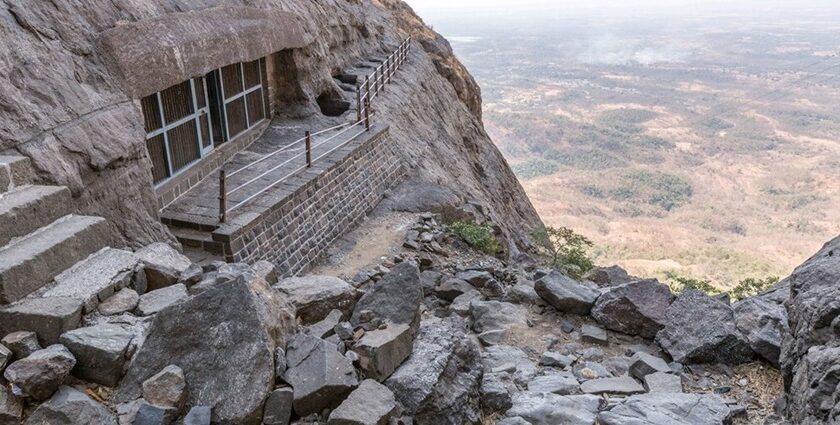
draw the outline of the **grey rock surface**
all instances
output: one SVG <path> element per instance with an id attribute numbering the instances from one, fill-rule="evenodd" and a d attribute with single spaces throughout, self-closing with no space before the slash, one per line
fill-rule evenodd
<path id="1" fill-rule="evenodd" d="M 288 296 L 290 301 L 294 305 L 303 325 L 313 324 L 325 319 L 333 309 L 339 309 L 346 317 L 352 312 L 357 300 L 360 295 L 356 289 L 346 282 L 340 279 L 327 276 L 307 276 L 303 277 L 295 277 L 282 280 L 274 287 Z"/>
<path id="2" fill-rule="evenodd" d="M 72 374 L 82 379 L 110 387 L 116 387 L 122 375 L 130 354 L 129 349 L 135 334 L 122 325 L 102 324 L 78 329 L 64 333 L 59 340 L 76 357 L 76 364 Z"/>
<path id="3" fill-rule="evenodd" d="M 180 275 L 190 267 L 191 261 L 185 256 L 167 244 L 163 243 L 154 243 L 144 247 L 136 252 L 136 255 L 142 264 L 148 291 L 152 291 L 167 287 L 175 284 L 179 281 Z"/>
<path id="4" fill-rule="evenodd" d="M 47 345 L 57 343 L 62 333 L 77 328 L 81 320 L 83 302 L 70 298 L 59 297 L 55 298 L 38 298 L 26 299 L 7 306 L 0 307 L 0 335 L 5 335 L 17 331 L 31 331 L 36 333 L 42 345 Z"/>
<path id="5" fill-rule="evenodd" d="M 472 329 L 477 333 L 499 330 L 506 331 L 509 329 L 519 327 L 527 327 L 527 310 L 522 306 L 505 302 L 495 301 L 480 301 L 476 300 L 471 302 L 470 307 L 470 314 L 473 320 Z"/>
<path id="6" fill-rule="evenodd" d="M 107 298 L 130 283 L 133 271 L 139 260 L 135 254 L 129 251 L 110 248 L 105 248 L 82 261 L 55 277 L 55 283 L 42 296 L 47 297 L 66 297 L 82 301 L 85 309 L 85 313 L 93 312 L 101 301 Z"/>
<path id="7" fill-rule="evenodd" d="M 631 282 L 637 279 L 629 275 L 626 270 L 625 270 L 619 266 L 612 266 L 608 267 L 596 267 L 585 274 L 583 278 L 597 284 L 599 287 L 607 287 L 616 286 Z"/>
<path id="8" fill-rule="evenodd" d="M 388 378 L 409 356 L 413 350 L 414 332 L 408 324 L 388 324 L 385 329 L 379 329 L 365 333 L 363 337 L 356 342 L 352 349 L 359 356 L 359 365 L 365 377 L 381 382 Z"/>
<path id="9" fill-rule="evenodd" d="M 608 345 L 608 338 L 607 331 L 601 327 L 589 324 L 585 324 L 581 326 L 580 335 L 581 341 L 600 345 L 604 346 Z"/>
<path id="10" fill-rule="evenodd" d="M 136 313 L 141 316 L 150 316 L 158 313 L 169 307 L 178 303 L 188 298 L 189 296 L 186 285 L 181 284 L 176 284 L 147 292 L 140 296 L 136 310 Z"/>
<path id="11" fill-rule="evenodd" d="M 11 358 L 21 359 L 26 357 L 42 348 L 38 340 L 37 334 L 35 332 L 27 331 L 16 331 L 4 336 L 1 342 L 4 344 L 6 349 L 11 352 L 11 356 L 5 355 L 6 361 L 11 360 Z"/>
<path id="12" fill-rule="evenodd" d="M 322 320 L 316 323 L 310 325 L 305 328 L 305 331 L 311 335 L 321 338 L 327 338 L 335 333 L 335 327 L 341 322 L 343 314 L 341 310 L 334 309 Z"/>
<path id="13" fill-rule="evenodd" d="M 640 380 L 644 379 L 644 377 L 650 374 L 658 372 L 670 372 L 671 370 L 667 362 L 663 359 L 640 351 L 633 355 L 630 360 L 631 362 L 628 370 L 630 375 Z"/>
<path id="14" fill-rule="evenodd" d="M 596 290 L 583 285 L 577 282 L 557 271 L 552 271 L 538 280 L 537 280 L 534 288 L 537 294 L 544 299 L 547 303 L 555 308 L 559 311 L 581 315 L 588 315 L 600 293 Z"/>
<path id="15" fill-rule="evenodd" d="M 726 423 L 730 410 L 726 404 L 721 398 L 714 395 L 680 394 L 673 394 L 658 393 L 654 394 L 635 395 L 608 411 L 601 412 L 598 416 L 599 423 L 606 425 L 631 425 L 638 424 L 661 425 L 718 425 Z"/>
<path id="16" fill-rule="evenodd" d="M 548 393 L 535 393 L 526 391 L 516 394 L 513 398 L 513 407 L 506 412 L 508 417 L 520 417 L 532 425 L 555 425 L 559 424 L 578 425 L 593 425 L 602 403 L 602 398 L 591 395 L 564 396 Z"/>
<path id="17" fill-rule="evenodd" d="M 15 425 L 20 423 L 23 415 L 23 403 L 13 394 L 11 389 L 6 385 L 0 385 L 0 424 L 5 425 Z"/>
<path id="18" fill-rule="evenodd" d="M 636 394 L 645 392 L 644 387 L 631 377 L 625 376 L 616 378 L 601 378 L 589 380 L 582 383 L 580 388 L 583 393 L 590 394 L 603 394 L 626 395 Z"/>
<path id="19" fill-rule="evenodd" d="M 155 375 L 143 382 L 142 389 L 143 399 L 152 404 L 164 407 L 172 407 L 179 411 L 182 409 L 187 397 L 187 383 L 183 371 L 180 367 L 173 365 L 169 365 Z"/>
<path id="20" fill-rule="evenodd" d="M 289 387 L 283 387 L 274 390 L 266 400 L 262 425 L 288 425 L 292 414 L 293 408 L 294 396 L 293 389 Z"/>
<path id="21" fill-rule="evenodd" d="M 184 418 L 183 425 L 210 425 L 211 423 L 212 412 L 210 408 L 205 406 L 195 406 L 197 407 L 192 407 Z M 277 424 L 272 424 L 266 423 L 266 425 L 275 425 Z"/>
<path id="22" fill-rule="evenodd" d="M 136 291 L 130 288 L 125 288 L 118 291 L 113 295 L 109 297 L 99 304 L 98 309 L 99 313 L 105 316 L 109 316 L 121 314 L 133 311 L 138 305 L 140 297 Z"/>
<path id="23" fill-rule="evenodd" d="M 407 261 L 396 266 L 381 279 L 377 282 L 360 298 L 353 311 L 351 321 L 355 326 L 360 323 L 363 312 L 368 311 L 372 312 L 373 316 L 394 324 L 407 324 L 413 328 L 418 324 L 420 317 L 420 305 L 423 299 L 423 291 L 420 282 L 419 271 L 416 266 Z"/>
<path id="24" fill-rule="evenodd" d="M 509 374 L 505 372 L 497 373 L 492 373 L 488 372 L 483 374 L 479 390 L 482 407 L 490 411 L 504 412 L 512 406 L 512 394 L 518 391 Z"/>
<path id="25" fill-rule="evenodd" d="M 666 318 L 666 311 L 674 299 L 669 287 L 655 280 L 639 280 L 612 287 L 599 297 L 591 313 L 593 318 L 608 329 L 630 335 L 637 335 L 650 339 L 654 338 L 659 330 L 664 327 Z"/>
<path id="26" fill-rule="evenodd" d="M 39 406 L 27 419 L 26 425 L 77 425 L 86 424 L 109 425 L 117 425 L 117 419 L 107 407 L 95 401 L 82 392 L 74 388 L 62 385 L 49 400 Z"/>
<path id="27" fill-rule="evenodd" d="M 683 392 L 682 381 L 681 376 L 664 372 L 655 372 L 644 376 L 644 386 L 646 391 L 650 393 L 679 393 Z"/>
<path id="28" fill-rule="evenodd" d="M 341 402 L 358 384 L 355 370 L 351 362 L 337 350 L 335 346 L 321 339 L 305 334 L 298 334 L 288 343 L 286 355 L 288 368 L 284 376 L 284 381 L 291 385 L 294 390 L 294 409 L 297 414 L 303 416 L 320 412 L 324 409 L 337 407 Z"/>
<path id="29" fill-rule="evenodd" d="M 735 316 L 737 328 L 745 335 L 751 347 L 755 353 L 775 366 L 780 367 L 779 360 L 783 336 L 789 333 L 787 312 L 783 304 L 789 295 L 789 289 L 786 284 L 767 293 L 748 298 L 737 302 L 732 306 Z"/>
<path id="30" fill-rule="evenodd" d="M 33 353 L 28 357 L 16 361 L 7 367 L 4 374 L 6 380 L 20 389 L 26 395 L 36 400 L 46 400 L 52 396 L 76 364 L 76 359 L 64 346 L 56 344 Z"/>
<path id="31" fill-rule="evenodd" d="M 330 414 L 327 425 L 386 425 L 395 414 L 397 410 L 396 400 L 390 389 L 374 380 L 369 379 L 364 381 L 334 410 Z"/>
<path id="32" fill-rule="evenodd" d="M 545 375 L 535 377 L 529 382 L 527 387 L 528 391 L 538 393 L 543 392 L 561 395 L 571 395 L 580 393 L 580 384 L 576 378 L 570 373 L 550 373 Z"/>

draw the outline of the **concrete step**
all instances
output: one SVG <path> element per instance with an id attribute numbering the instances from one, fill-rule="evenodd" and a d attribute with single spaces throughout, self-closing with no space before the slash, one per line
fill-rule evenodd
<path id="1" fill-rule="evenodd" d="M 4 193 L 17 187 L 25 185 L 31 184 L 33 180 L 33 173 L 30 164 L 29 158 L 16 156 L 4 156 L 0 155 L 0 193 Z"/>
<path id="2" fill-rule="evenodd" d="M 21 299 L 36 290 L 51 282 L 55 276 L 108 245 L 110 241 L 108 225 L 105 219 L 98 217 L 67 215 L 52 223 L 25 236 L 15 240 L 0 249 L 0 304 L 7 304 Z"/>
<path id="3" fill-rule="evenodd" d="M 212 240 L 212 233 L 206 231 L 177 227 L 169 227 L 170 231 L 185 248 L 197 248 L 212 254 L 223 255 L 223 243 Z"/>
<path id="4" fill-rule="evenodd" d="M 38 186 L 28 185 L 19 187 L 5 193 L 0 194 L 0 246 L 5 246 L 14 238 L 24 236 L 55 221 L 66 213 L 72 195 L 68 188 L 53 186 Z"/>

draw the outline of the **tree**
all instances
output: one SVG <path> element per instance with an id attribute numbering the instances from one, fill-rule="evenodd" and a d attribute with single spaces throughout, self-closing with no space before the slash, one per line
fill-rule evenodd
<path id="1" fill-rule="evenodd" d="M 550 265 L 554 267 L 562 268 L 573 278 L 579 279 L 595 266 L 587 251 L 594 245 L 589 239 L 566 227 L 543 226 L 532 231 L 532 237 L 537 244 L 547 251 Z"/>

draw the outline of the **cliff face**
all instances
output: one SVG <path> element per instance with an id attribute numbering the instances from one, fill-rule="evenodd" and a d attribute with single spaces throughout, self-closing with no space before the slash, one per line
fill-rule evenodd
<path id="1" fill-rule="evenodd" d="M 409 34 L 416 39 L 411 59 L 397 77 L 392 94 L 376 105 L 376 120 L 388 123 L 417 188 L 431 182 L 447 187 L 463 201 L 477 201 L 488 206 L 488 214 L 516 246 L 525 246 L 529 229 L 540 223 L 537 215 L 508 166 L 483 129 L 481 121 L 481 96 L 477 84 L 454 56 L 448 43 L 425 25 L 402 1 L 204 0 L 199 2 L 175 0 L 90 0 L 82 5 L 69 1 L 4 0 L 0 2 L 0 35 L 3 51 L 0 62 L 0 116 L 0 153 L 17 153 L 30 157 L 40 181 L 69 186 L 74 195 L 74 208 L 83 213 L 102 215 L 110 220 L 113 231 L 131 246 L 171 238 L 159 222 L 139 105 L 122 74 L 113 65 L 102 43 L 104 33 L 123 24 L 223 7 L 247 7 L 259 10 L 288 12 L 301 26 L 309 43 L 303 48 L 284 52 L 281 66 L 275 67 L 275 78 L 283 82 L 273 98 L 278 114 L 299 117 L 320 113 L 316 100 L 321 94 L 341 92 L 333 76 L 356 62 L 388 52 Z M 231 40 L 231 51 L 248 40 Z"/>

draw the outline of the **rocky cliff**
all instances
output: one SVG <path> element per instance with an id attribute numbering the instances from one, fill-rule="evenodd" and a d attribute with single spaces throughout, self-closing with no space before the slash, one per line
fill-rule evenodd
<path id="1" fill-rule="evenodd" d="M 481 120 L 481 96 L 477 84 L 457 60 L 447 42 L 431 30 L 401 1 L 208 0 L 197 2 L 174 0 L 92 0 L 80 5 L 70 1 L 3 0 L 0 4 L 0 37 L 4 52 L 0 60 L 0 153 L 14 153 L 30 157 L 40 182 L 69 186 L 78 212 L 104 215 L 126 243 L 133 246 L 171 238 L 159 221 L 139 106 L 125 76 L 107 56 L 112 44 L 103 47 L 103 34 L 121 25 L 221 7 L 245 7 L 268 12 L 289 12 L 305 31 L 306 47 L 288 51 L 286 68 L 276 69 L 276 77 L 285 81 L 273 99 L 280 114 L 296 118 L 320 113 L 315 99 L 321 94 L 339 90 L 333 76 L 356 61 L 389 51 L 408 35 L 415 36 L 416 46 L 395 90 L 401 94 L 378 106 L 377 119 L 389 123 L 404 160 L 411 170 L 412 182 L 405 192 L 426 194 L 401 198 L 404 209 L 421 208 L 418 203 L 458 204 L 474 200 L 489 207 L 487 214 L 514 244 L 513 254 L 526 243 L 527 230 L 540 223 L 536 213 L 506 163 L 485 132 Z M 230 61 L 238 60 L 233 47 L 248 44 L 248 39 L 231 40 Z M 185 33 L 173 31 L 160 37 L 185 37 Z M 231 18 L 231 27 L 240 23 Z"/>

